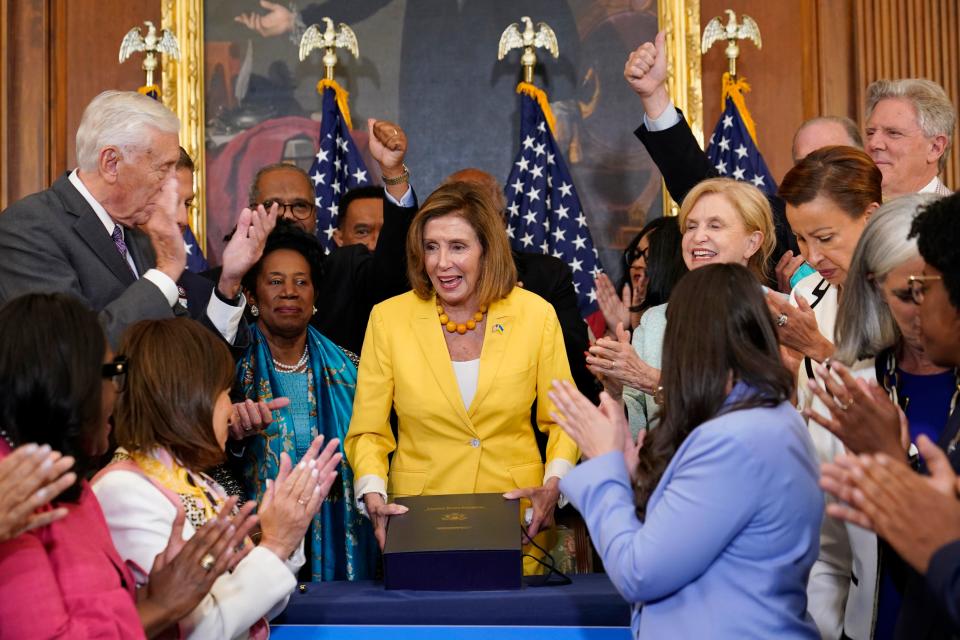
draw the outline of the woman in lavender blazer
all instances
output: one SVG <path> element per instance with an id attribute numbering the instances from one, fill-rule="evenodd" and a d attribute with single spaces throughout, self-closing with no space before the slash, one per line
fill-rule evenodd
<path id="1" fill-rule="evenodd" d="M 598 410 L 568 384 L 558 383 L 552 396 L 562 415 L 555 417 L 589 458 L 561 480 L 561 490 L 583 515 L 608 574 L 626 600 L 635 603 L 631 626 L 637 638 L 818 638 L 817 630 L 806 610 L 806 583 L 817 554 L 823 504 L 814 452 L 803 420 L 791 405 L 792 376 L 781 364 L 775 330 L 755 278 L 742 266 L 725 264 L 708 266 L 685 275 L 673 293 L 667 316 L 661 394 L 664 402 L 660 426 L 646 435 L 641 447 L 633 443 L 621 407 L 606 397 Z"/>

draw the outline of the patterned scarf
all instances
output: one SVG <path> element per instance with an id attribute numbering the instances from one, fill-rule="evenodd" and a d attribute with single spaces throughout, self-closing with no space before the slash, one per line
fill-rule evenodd
<path id="1" fill-rule="evenodd" d="M 258 436 L 248 439 L 244 466 L 248 497 L 259 501 L 265 492 L 267 479 L 277 477 L 281 452 L 287 452 L 295 465 L 298 461 L 297 451 L 303 451 L 318 434 L 324 435 L 326 443 L 333 438 L 340 438 L 340 451 L 349 426 L 357 378 L 357 368 L 342 350 L 312 327 L 307 327 L 308 364 L 307 368 L 310 415 L 310 425 L 295 425 L 290 408 L 273 411 L 273 423 Z M 378 550 L 369 522 L 356 508 L 353 491 L 353 474 L 344 457 L 332 489 L 309 529 L 307 543 L 312 581 L 372 579 L 375 570 Z M 274 390 L 279 388 L 268 343 L 258 327 L 253 326 L 251 345 L 237 366 L 238 383 L 245 396 L 251 400 L 269 402 L 274 398 Z"/>

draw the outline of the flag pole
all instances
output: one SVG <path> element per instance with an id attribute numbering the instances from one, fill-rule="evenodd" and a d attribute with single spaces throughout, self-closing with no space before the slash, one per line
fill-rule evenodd
<path id="1" fill-rule="evenodd" d="M 314 186 L 317 237 L 327 254 L 335 248 L 334 236 L 339 216 L 340 198 L 351 189 L 371 184 L 369 174 L 352 135 L 352 125 L 348 103 L 349 93 L 333 78 L 337 63 L 336 48 L 346 49 L 358 60 L 359 50 L 356 35 L 348 25 L 341 23 L 335 27 L 332 19 L 324 16 L 325 30 L 316 23 L 307 28 L 302 36 L 299 48 L 300 62 L 305 61 L 314 49 L 323 49 L 324 76 L 315 86 L 322 99 L 321 125 L 316 155 L 308 173 Z"/>
<path id="2" fill-rule="evenodd" d="M 518 22 L 508 26 L 501 36 L 498 51 L 498 59 L 502 61 L 511 49 L 522 49 L 523 80 L 515 89 L 521 100 L 520 147 L 505 187 L 506 207 L 506 231 L 513 249 L 520 253 L 541 253 L 563 262 L 571 276 L 580 314 L 596 335 L 604 335 L 604 320 L 597 301 L 595 279 L 602 271 L 598 253 L 594 246 L 588 223 L 563 153 L 554 136 L 556 121 L 545 91 L 532 84 L 537 48 L 545 49 L 556 59 L 560 53 L 554 30 L 541 21 L 535 31 L 531 18 L 523 16 L 523 29 Z"/>

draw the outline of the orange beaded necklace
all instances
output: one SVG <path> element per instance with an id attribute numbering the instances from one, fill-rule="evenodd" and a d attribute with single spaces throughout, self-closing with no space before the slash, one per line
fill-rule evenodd
<path id="1" fill-rule="evenodd" d="M 438 303 L 437 310 L 441 325 L 445 326 L 446 330 L 451 333 L 455 332 L 461 335 L 465 334 L 469 330 L 474 330 L 478 323 L 482 321 L 487 311 L 487 305 L 480 305 L 480 311 L 474 314 L 474 317 L 465 323 L 457 323 L 449 319 L 449 317 L 444 311 L 442 305 Z"/>

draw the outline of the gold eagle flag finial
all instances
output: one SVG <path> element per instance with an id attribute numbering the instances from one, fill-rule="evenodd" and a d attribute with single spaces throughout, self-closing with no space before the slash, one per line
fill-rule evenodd
<path id="1" fill-rule="evenodd" d="M 147 32 L 146 36 L 142 35 L 140 27 L 135 27 L 128 31 L 122 41 L 119 52 L 119 62 L 123 64 L 133 53 L 140 52 L 146 53 L 141 67 L 146 73 L 146 87 L 154 86 L 153 74 L 158 65 L 160 55 L 165 54 L 169 55 L 176 60 L 180 59 L 179 45 L 173 33 L 165 28 L 159 34 L 154 24 L 149 21 L 145 21 Z"/>
<path id="2" fill-rule="evenodd" d="M 325 52 L 322 59 L 325 69 L 324 79 L 333 80 L 335 67 L 337 63 L 336 48 L 346 48 L 355 58 L 359 58 L 358 42 L 354 32 L 346 23 L 340 23 L 335 29 L 333 20 L 328 17 L 321 18 L 326 24 L 326 29 L 322 33 L 318 24 L 311 25 L 302 36 L 299 48 L 299 58 L 302 63 L 314 49 L 323 48 Z"/>
<path id="3" fill-rule="evenodd" d="M 536 47 L 546 49 L 554 58 L 558 58 L 559 54 L 558 42 L 555 34 L 551 27 L 544 22 L 540 22 L 535 32 L 532 19 L 524 15 L 520 20 L 526 25 L 522 32 L 518 23 L 511 23 L 501 35 L 498 50 L 498 60 L 502 60 L 511 49 L 523 48 L 521 63 L 524 69 L 524 83 L 532 83 L 534 68 L 537 60 L 535 52 Z"/>
<path id="4" fill-rule="evenodd" d="M 742 15 L 742 22 L 737 24 L 737 15 L 731 8 L 724 11 L 728 16 L 727 25 L 723 24 L 720 17 L 715 17 L 709 21 L 704 31 L 701 44 L 701 53 L 705 54 L 715 43 L 726 40 L 727 44 L 725 51 L 729 64 L 729 73 L 731 77 L 736 77 L 736 61 L 740 53 L 738 40 L 751 40 L 759 50 L 763 47 L 758 23 L 750 16 Z"/>

